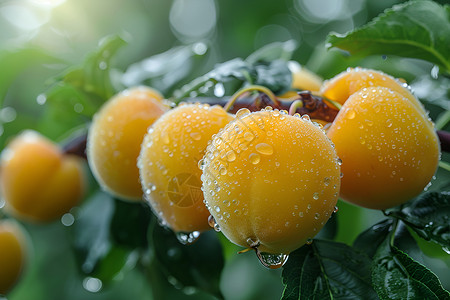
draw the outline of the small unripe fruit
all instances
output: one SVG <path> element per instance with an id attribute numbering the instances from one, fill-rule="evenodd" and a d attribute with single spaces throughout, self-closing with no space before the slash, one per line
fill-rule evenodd
<path id="1" fill-rule="evenodd" d="M 208 220 L 209 214 L 203 203 L 203 195 L 201 189 L 201 171 L 198 167 L 198 162 L 204 155 L 208 140 L 234 118 L 221 107 L 197 104 L 182 104 L 165 114 L 151 126 L 143 141 L 138 163 L 143 190 L 152 208 L 159 217 L 161 221 L 176 232 L 186 232 L 203 231 L 209 229 Z"/>
<path id="2" fill-rule="evenodd" d="M 260 253 L 287 254 L 301 246 L 319 232 L 334 211 L 339 192 L 340 180 L 340 172 L 339 161 L 331 142 L 320 128 L 312 123 L 307 116 L 291 116 L 284 112 L 268 108 L 260 112 L 250 113 L 246 108 L 237 112 L 236 119 L 217 134 L 209 145 L 203 161 L 203 172 L 202 179 L 205 199 L 210 212 L 219 228 L 230 241 L 243 247 L 257 248 Z"/>
<path id="3" fill-rule="evenodd" d="M 139 180 L 139 172 L 136 164 L 142 141 L 148 127 L 170 108 L 162 102 L 162 96 L 153 89 L 145 87 L 138 87 L 123 91 L 105 103 L 95 116 L 88 135 L 87 154 L 90 167 L 96 179 L 103 188 L 110 193 L 122 199 L 131 200 L 142 200 L 142 191 Z"/>
<path id="4" fill-rule="evenodd" d="M 6 205 L 5 209 L 16 218 L 29 221 L 53 221 L 67 212 L 81 200 L 85 189 L 84 172 L 81 158 L 70 155 L 65 155 L 58 146 L 38 133 L 30 130 L 24 132 L 12 140 L 10 144 L 3 150 L 1 158 L 1 184 L 2 192 Z"/>

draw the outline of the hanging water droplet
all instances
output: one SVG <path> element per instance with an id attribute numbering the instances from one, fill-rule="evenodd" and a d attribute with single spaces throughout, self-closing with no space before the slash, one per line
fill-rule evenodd
<path id="1" fill-rule="evenodd" d="M 256 153 L 251 153 L 249 156 L 249 161 L 253 164 L 255 165 L 259 163 L 260 161 L 260 155 Z"/>
<path id="2" fill-rule="evenodd" d="M 287 261 L 290 255 L 286 254 L 276 254 L 262 253 L 257 250 L 256 252 L 257 256 L 260 261 L 266 268 L 273 269 L 277 269 L 283 266 Z"/>
<path id="3" fill-rule="evenodd" d="M 333 213 L 337 213 L 339 209 L 337 206 L 335 206 L 333 212 Z"/>
<path id="4" fill-rule="evenodd" d="M 311 245 L 313 242 L 313 240 L 309 238 L 310 239 L 307 239 L 306 243 L 307 245 Z"/>
<path id="5" fill-rule="evenodd" d="M 220 232 L 221 229 L 220 228 L 219 224 L 217 223 L 212 215 L 211 214 L 208 218 L 208 222 L 209 226 L 213 228 L 216 232 Z"/>
<path id="6" fill-rule="evenodd" d="M 200 236 L 200 232 L 198 231 L 195 231 L 191 232 L 178 232 L 177 231 L 176 236 L 180 243 L 187 245 L 194 243 Z"/>
<path id="7" fill-rule="evenodd" d="M 260 143 L 255 146 L 255 150 L 261 154 L 266 155 L 272 155 L 273 153 L 273 147 L 270 145 L 266 143 Z"/>

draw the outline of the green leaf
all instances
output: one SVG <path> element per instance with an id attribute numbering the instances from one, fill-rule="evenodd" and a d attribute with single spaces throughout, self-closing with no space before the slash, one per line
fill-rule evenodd
<path id="1" fill-rule="evenodd" d="M 136 216 L 135 210 L 141 205 L 135 204 L 131 207 L 121 205 L 121 201 L 112 199 L 109 195 L 102 192 L 98 192 L 83 206 L 72 227 L 72 236 L 76 257 L 82 272 L 87 275 L 98 278 L 106 284 L 112 280 L 125 266 L 130 260 L 135 258 L 135 250 L 134 246 L 141 245 L 146 242 L 145 233 L 141 233 L 149 226 L 144 225 L 144 229 L 138 227 L 130 229 L 129 224 L 137 225 L 138 221 L 132 218 Z M 137 242 L 137 238 L 142 238 L 142 241 Z M 122 225 L 122 228 L 117 228 Z"/>
<path id="2" fill-rule="evenodd" d="M 353 247 L 362 251 L 372 258 L 375 254 L 378 247 L 386 238 L 388 236 L 392 229 L 393 220 L 389 219 L 386 219 L 374 225 L 365 231 L 360 234 L 353 243 Z"/>
<path id="3" fill-rule="evenodd" d="M 406 254 L 394 246 L 389 245 L 389 239 L 386 239 L 378 249 L 373 260 L 372 279 L 374 287 L 377 292 L 380 299 L 435 299 L 437 300 L 450 299 L 450 295 L 442 286 L 435 274 L 425 267 L 412 259 Z"/>
<path id="4" fill-rule="evenodd" d="M 378 54 L 391 54 L 399 56 L 423 59 L 440 66 L 449 73 L 450 71 L 450 10 L 448 5 L 443 6 L 431 1 L 411 1 L 393 7 L 387 10 L 372 21 L 365 25 L 343 35 L 334 33 L 329 35 L 327 41 L 331 46 L 340 48 L 356 55 L 363 56 Z"/>
<path id="5" fill-rule="evenodd" d="M 286 61 L 291 59 L 294 51 L 296 50 L 298 46 L 296 40 L 289 40 L 285 42 L 275 42 L 267 45 L 257 50 L 247 57 L 246 61 L 251 64 L 255 64 L 261 62 L 269 62 L 280 59 Z"/>
<path id="6" fill-rule="evenodd" d="M 207 49 L 205 44 L 193 44 L 195 45 L 181 46 L 172 48 L 165 52 L 146 58 L 141 61 L 130 65 L 122 75 L 122 82 L 128 87 L 146 84 L 155 88 L 165 94 L 180 82 L 192 74 L 195 69 L 198 68 L 200 63 L 204 63 L 204 57 L 207 53 Z M 205 46 L 204 51 L 197 51 L 199 46 Z"/>
<path id="7" fill-rule="evenodd" d="M 401 220 L 413 230 L 422 238 L 433 241 L 444 247 L 450 248 L 450 192 L 429 192 L 407 203 L 403 206 L 401 208 L 386 212 L 388 216 L 397 218 Z"/>
<path id="8" fill-rule="evenodd" d="M 282 298 L 283 300 L 316 299 L 377 299 L 376 295 L 371 286 L 370 272 L 370 267 L 371 261 L 366 255 L 351 247 L 345 244 L 321 240 L 316 240 L 310 245 L 306 245 L 291 253 L 289 258 L 283 269 L 282 276 L 285 287 Z"/>
<path id="9" fill-rule="evenodd" d="M 101 40 L 98 48 L 87 56 L 84 62 L 81 66 L 71 68 L 64 73 L 60 78 L 56 79 L 56 88 L 59 88 L 58 83 L 62 82 L 67 85 L 69 85 L 78 90 L 78 95 L 82 95 L 87 99 L 84 101 L 89 101 L 97 108 L 105 101 L 112 97 L 117 91 L 117 86 L 119 83 L 113 81 L 111 74 L 112 66 L 112 62 L 118 50 L 127 43 L 121 36 L 114 35 L 108 36 Z M 52 95 L 52 89 L 49 90 L 47 98 Z"/>
<path id="10" fill-rule="evenodd" d="M 148 245 L 147 235 L 148 237 L 148 228 L 153 215 L 150 208 L 147 203 L 141 202 L 128 202 L 117 200 L 115 203 L 115 207 L 110 226 L 111 235 L 115 243 L 132 249 L 139 248 L 146 248 Z"/>
<path id="11" fill-rule="evenodd" d="M 55 57 L 50 55 L 42 49 L 35 48 L 31 48 L 16 49 L 18 50 L 10 51 L 4 50 L 0 52 L 0 106 L 2 104 L 8 89 L 10 85 L 16 77 L 18 75 L 25 70 L 34 64 L 38 64 L 61 63 L 61 60 Z"/>
<path id="12" fill-rule="evenodd" d="M 224 261 L 222 247 L 217 237 L 216 233 L 211 231 L 202 233 L 199 239 L 192 244 L 188 245 L 181 244 L 173 232 L 163 227 L 158 226 L 155 221 L 150 230 L 151 235 L 149 239 L 156 258 L 166 273 L 171 282 L 180 284 L 185 287 L 194 287 L 208 292 L 216 296 L 221 299 L 223 299 L 219 286 L 221 272 L 224 266 Z"/>
<path id="13" fill-rule="evenodd" d="M 174 100 L 177 104 L 184 98 L 193 94 L 197 95 L 203 93 L 216 84 L 222 84 L 233 80 L 237 80 L 241 82 L 238 88 L 245 84 L 255 84 L 262 85 L 268 88 L 277 95 L 291 88 L 292 75 L 287 65 L 287 61 L 291 56 L 294 49 L 295 51 L 295 44 L 291 41 L 283 43 L 278 43 L 270 44 L 256 51 L 245 60 L 238 58 L 216 65 L 214 69 L 202 76 L 195 79 L 174 92 Z M 236 89 L 229 92 L 234 93 Z"/>

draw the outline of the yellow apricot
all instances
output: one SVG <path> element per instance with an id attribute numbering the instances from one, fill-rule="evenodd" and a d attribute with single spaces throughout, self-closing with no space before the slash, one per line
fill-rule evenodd
<path id="1" fill-rule="evenodd" d="M 421 113 L 425 114 L 425 111 L 422 105 L 406 87 L 407 85 L 399 80 L 391 76 L 380 71 L 362 68 L 350 68 L 329 80 L 325 81 L 321 90 L 321 95 L 326 98 L 342 104 L 353 94 L 362 88 L 366 88 L 380 86 L 388 88 L 399 93 L 410 101 Z"/>
<path id="2" fill-rule="evenodd" d="M 17 224 L 10 220 L 0 220 L 0 295 L 6 295 L 13 287 L 17 282 L 21 274 L 26 262 L 26 240 L 23 231 Z"/>
<path id="3" fill-rule="evenodd" d="M 149 126 L 170 108 L 162 102 L 162 98 L 158 92 L 146 87 L 138 87 L 123 91 L 105 103 L 95 116 L 88 135 L 87 150 L 87 155 L 90 167 L 96 179 L 104 190 L 122 199 L 129 200 L 142 200 L 142 191 L 139 179 L 139 171 L 136 164 L 143 138 Z"/>
<path id="4" fill-rule="evenodd" d="M 176 232 L 186 232 L 203 231 L 209 229 L 208 220 L 209 214 L 203 203 L 203 197 L 200 178 L 201 172 L 198 166 L 198 162 L 203 156 L 208 142 L 212 136 L 234 118 L 221 107 L 197 104 L 182 104 L 165 114 L 150 127 L 144 139 L 138 162 L 142 185 L 146 197 L 155 213 L 159 216 L 160 220 Z"/>
<path id="5" fill-rule="evenodd" d="M 291 85 L 292 89 L 307 90 L 313 92 L 318 92 L 322 85 L 323 81 L 319 76 L 305 68 L 301 66 L 298 62 L 294 61 L 289 61 L 288 66 L 292 74 L 292 83 Z M 283 98 L 288 98 L 297 96 L 297 93 L 293 91 L 289 91 L 278 97 Z"/>
<path id="6" fill-rule="evenodd" d="M 20 219 L 31 221 L 51 221 L 58 218 L 68 211 L 80 201 L 85 190 L 84 173 L 81 159 L 71 155 L 64 155 L 58 146 L 38 133 L 30 130 L 24 132 L 18 136 L 3 150 L 1 158 L 1 183 L 2 193 L 6 204 L 5 209 L 12 215 Z"/>
<path id="7" fill-rule="evenodd" d="M 305 117 L 291 116 L 277 110 L 263 110 L 259 112 L 251 113 L 246 109 L 241 109 L 236 115 L 236 119 L 230 123 L 216 135 L 208 147 L 204 157 L 202 178 L 205 200 L 210 212 L 221 231 L 232 242 L 243 247 L 257 248 L 261 253 L 288 254 L 315 236 L 324 225 L 334 211 L 340 187 L 340 172 L 339 161 L 331 142 L 322 130 Z"/>
<path id="8" fill-rule="evenodd" d="M 404 203 L 421 192 L 431 179 L 437 167 L 440 149 L 437 136 L 432 125 L 409 99 L 397 92 L 384 87 L 373 87 L 362 89 L 350 96 L 343 106 L 327 133 L 335 145 L 338 154 L 342 161 L 341 197 L 349 202 L 368 208 L 379 209 L 386 209 Z"/>

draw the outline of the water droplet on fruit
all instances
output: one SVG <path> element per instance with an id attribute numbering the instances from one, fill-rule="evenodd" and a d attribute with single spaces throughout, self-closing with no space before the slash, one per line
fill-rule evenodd
<path id="1" fill-rule="evenodd" d="M 227 173 L 227 171 L 225 167 L 222 167 L 219 171 L 220 174 L 222 175 L 226 175 Z"/>
<path id="2" fill-rule="evenodd" d="M 354 119 L 356 115 L 356 112 L 354 110 L 350 109 L 349 111 L 348 109 L 347 115 L 346 115 L 348 119 Z"/>
<path id="3" fill-rule="evenodd" d="M 250 114 L 250 110 L 246 108 L 242 108 L 238 110 L 235 115 L 236 115 L 237 118 L 241 118 L 249 114 Z"/>
<path id="4" fill-rule="evenodd" d="M 313 199 L 316 200 L 320 199 L 319 198 L 319 193 L 317 192 L 316 191 L 313 195 Z"/>
<path id="5" fill-rule="evenodd" d="M 267 268 L 272 269 L 277 269 L 281 267 L 285 264 L 289 257 L 289 255 L 287 254 L 276 254 L 262 253 L 256 250 L 256 254 L 261 263 Z"/>
<path id="6" fill-rule="evenodd" d="M 315 218 L 317 221 L 320 217 L 320 214 L 319 213 L 315 213 L 314 219 Z"/>
<path id="7" fill-rule="evenodd" d="M 208 222 L 209 226 L 213 228 L 216 232 L 220 232 L 220 227 L 217 223 L 212 215 L 211 214 L 208 218 Z"/>
<path id="8" fill-rule="evenodd" d="M 306 243 L 307 245 L 311 245 L 313 242 L 313 240 L 309 238 L 310 239 L 307 239 Z"/>
<path id="9" fill-rule="evenodd" d="M 336 161 L 339 166 L 343 165 L 342 164 L 342 160 L 339 158 L 337 158 Z"/>
<path id="10" fill-rule="evenodd" d="M 305 114 L 300 118 L 305 121 L 310 121 L 310 119 L 309 115 Z"/>
<path id="11" fill-rule="evenodd" d="M 254 135 L 250 132 L 245 132 L 244 135 L 244 139 L 249 142 L 253 140 L 254 139 Z"/>
<path id="12" fill-rule="evenodd" d="M 177 231 L 176 236 L 180 243 L 187 245 L 194 243 L 200 236 L 200 232 L 198 231 L 195 231 L 191 232 L 178 232 Z"/>
<path id="13" fill-rule="evenodd" d="M 261 154 L 266 155 L 272 155 L 273 153 L 273 147 L 271 145 L 264 143 L 260 143 L 255 146 L 255 150 Z"/>
<path id="14" fill-rule="evenodd" d="M 170 142 L 170 138 L 168 134 L 166 133 L 161 136 L 161 140 L 166 144 L 169 144 Z"/>
<path id="15" fill-rule="evenodd" d="M 260 155 L 256 153 L 251 153 L 249 156 L 249 161 L 253 164 L 255 165 L 259 163 L 260 161 Z"/>
<path id="16" fill-rule="evenodd" d="M 386 120 L 386 125 L 389 129 L 391 127 L 393 123 L 391 119 L 387 119 L 389 120 Z"/>
<path id="17" fill-rule="evenodd" d="M 324 185 L 327 186 L 328 186 L 331 180 L 331 178 L 329 177 L 325 177 L 324 180 Z"/>
<path id="18" fill-rule="evenodd" d="M 201 134 L 197 132 L 194 132 L 190 133 L 190 136 L 193 140 L 198 141 L 201 139 Z"/>
<path id="19" fill-rule="evenodd" d="M 337 213 L 339 209 L 337 206 L 335 206 L 333 212 L 333 213 Z"/>
<path id="20" fill-rule="evenodd" d="M 228 162 L 232 162 L 236 160 L 236 154 L 233 150 L 229 150 L 226 154 L 226 157 Z"/>

